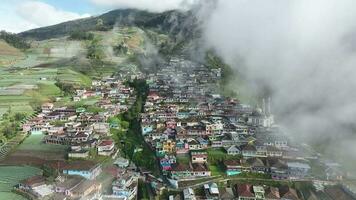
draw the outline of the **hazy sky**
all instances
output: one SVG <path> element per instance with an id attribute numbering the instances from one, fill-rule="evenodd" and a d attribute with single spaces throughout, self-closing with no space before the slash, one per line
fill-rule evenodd
<path id="1" fill-rule="evenodd" d="M 1 0 L 0 7 L 0 30 L 4 30 L 15 33 L 43 26 L 53 25 L 62 22 L 100 14 L 106 11 L 118 8 L 134 8 L 143 9 L 155 12 L 159 12 L 172 9 L 185 9 L 197 1 L 198 0 Z"/>

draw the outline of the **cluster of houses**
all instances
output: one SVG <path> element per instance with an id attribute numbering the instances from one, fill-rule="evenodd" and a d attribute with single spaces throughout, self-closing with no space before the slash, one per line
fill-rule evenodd
<path id="1" fill-rule="evenodd" d="M 234 175 L 244 172 L 254 172 L 270 174 L 275 179 L 302 179 L 308 176 L 310 169 L 308 161 L 299 149 L 291 143 L 280 127 L 276 126 L 271 111 L 271 99 L 264 100 L 259 107 L 252 107 L 241 103 L 233 98 L 227 98 L 219 95 L 219 82 L 221 78 L 221 69 L 210 69 L 204 66 L 179 58 L 173 58 L 166 66 L 162 66 L 158 71 L 147 75 L 147 81 L 149 85 L 149 93 L 144 108 L 145 112 L 141 115 L 142 133 L 146 141 L 155 152 L 160 161 L 161 169 L 171 180 L 185 180 L 211 176 L 212 174 L 209 168 L 209 152 L 216 150 L 225 152 L 232 159 L 224 160 L 226 175 Z M 189 158 L 189 163 L 179 161 L 181 157 Z"/>
<path id="2" fill-rule="evenodd" d="M 96 179 L 102 172 L 102 167 L 100 164 L 89 161 L 55 162 L 51 164 L 51 167 L 61 173 L 55 180 L 50 182 L 43 176 L 39 175 L 31 177 L 20 182 L 15 188 L 20 192 L 26 193 L 30 197 L 33 199 L 44 199 L 50 197 L 54 199 L 112 199 L 129 200 L 136 199 L 138 187 L 138 178 L 139 176 L 136 172 L 129 168 L 129 161 L 123 158 L 116 159 L 115 165 L 118 167 L 113 169 L 112 174 L 113 180 L 111 190 L 112 188 L 112 195 L 102 195 L 102 183 Z"/>
<path id="3" fill-rule="evenodd" d="M 44 135 L 43 142 L 49 144 L 66 145 L 70 147 L 68 154 L 69 161 L 62 161 L 50 163 L 50 168 L 60 173 L 54 182 L 46 181 L 43 176 L 38 176 L 32 177 L 21 182 L 16 188 L 19 191 L 24 192 L 35 199 L 47 198 L 48 196 L 60 199 L 118 199 L 127 200 L 136 199 L 138 183 L 138 174 L 131 168 L 127 159 L 120 157 L 115 160 L 112 175 L 111 194 L 102 195 L 102 183 L 96 179 L 103 171 L 100 163 L 90 161 L 92 150 L 95 150 L 97 155 L 102 156 L 109 156 L 116 158 L 119 150 L 115 147 L 115 143 L 112 139 L 110 131 L 111 128 L 121 128 L 119 123 L 114 120 L 109 120 L 110 117 L 117 115 L 128 110 L 135 101 L 135 97 L 134 90 L 123 83 L 127 80 L 120 76 L 103 78 L 102 80 L 93 81 L 91 89 L 78 89 L 72 99 L 74 102 L 78 101 L 95 100 L 94 109 L 90 109 L 90 106 L 85 106 L 73 108 L 56 106 L 55 103 L 44 103 L 41 107 L 41 112 L 35 117 L 28 120 L 22 127 L 24 132 L 31 134 L 40 134 Z M 124 74 L 130 75 L 129 80 L 133 75 L 128 72 Z"/>
<path id="4" fill-rule="evenodd" d="M 77 161 L 75 162 L 62 162 L 50 163 L 51 167 L 61 173 L 54 181 L 48 181 L 44 176 L 40 175 L 34 176 L 24 180 L 19 183 L 16 187 L 17 190 L 25 193 L 33 199 L 42 199 L 50 197 L 48 196 L 54 197 L 60 199 L 79 199 L 83 197 L 88 198 L 93 198 L 100 195 L 101 189 L 102 186 L 100 182 L 96 181 L 96 177 L 103 171 L 100 165 L 96 163 L 88 161 Z"/>
<path id="5" fill-rule="evenodd" d="M 205 66 L 180 58 L 172 58 L 169 63 L 158 70 L 144 75 L 149 87 L 149 91 L 141 118 L 142 134 L 146 142 L 156 154 L 162 173 L 173 186 L 178 187 L 179 182 L 213 176 L 212 169 L 221 168 L 227 177 L 249 172 L 270 175 L 272 179 L 285 180 L 302 180 L 310 178 L 310 160 L 315 158 L 306 154 L 298 145 L 291 142 L 281 127 L 275 124 L 271 109 L 271 99 L 263 100 L 260 105 L 254 107 L 243 104 L 236 99 L 222 96 L 219 92 L 222 75 L 221 69 L 210 69 Z M 33 134 L 45 134 L 43 143 L 69 145 L 68 158 L 90 158 L 90 150 L 95 149 L 98 155 L 115 157 L 117 150 L 110 134 L 110 128 L 121 128 L 114 122 L 108 122 L 109 118 L 129 109 L 135 101 L 134 90 L 123 83 L 125 77 L 136 78 L 142 78 L 142 74 L 134 76 L 128 71 L 124 77 L 111 77 L 92 82 L 91 89 L 78 89 L 72 100 L 75 102 L 89 99 L 96 99 L 95 107 L 100 111 L 94 112 L 84 106 L 75 108 L 55 106 L 52 102 L 43 104 L 41 113 L 23 124 L 23 131 Z M 82 160 L 68 162 L 54 163 L 52 167 L 61 172 L 62 176 L 57 177 L 54 183 L 49 184 L 40 176 L 33 177 L 22 182 L 17 188 L 38 198 L 54 194 L 68 198 L 87 197 L 94 198 L 99 195 L 102 185 L 95 180 L 102 171 L 100 164 Z M 242 200 L 263 199 L 299 199 L 296 191 L 288 187 L 271 187 L 246 184 L 236 185 L 232 188 L 220 188 L 214 183 L 204 184 L 205 199 L 238 199 Z M 136 198 L 139 174 L 130 169 L 130 162 L 124 158 L 117 158 L 114 164 L 117 169 L 113 172 L 112 193 L 104 198 L 132 200 Z M 165 184 L 161 179 L 150 177 L 151 186 L 157 191 L 161 191 Z M 183 199 L 197 199 L 193 189 L 188 188 L 183 191 Z M 340 177 L 331 166 L 327 178 Z M 225 159 L 219 159 L 219 165 L 210 160 L 216 159 L 215 151 Z"/>
<path id="6" fill-rule="evenodd" d="M 287 200 L 297 200 L 302 199 L 298 195 L 297 191 L 290 187 L 286 186 L 276 187 L 264 186 L 248 184 L 237 184 L 232 187 L 219 187 L 215 182 L 204 184 L 203 189 L 203 194 L 196 194 L 192 188 L 188 188 L 184 189 L 182 194 L 175 195 L 170 195 L 170 199 L 175 200 L 173 199 L 195 200 L 200 199 L 219 200 L 217 199 L 231 200 L 235 199 L 242 200 L 278 200 L 282 199 Z"/>
<path id="7" fill-rule="evenodd" d="M 76 91 L 76 95 L 73 97 L 73 101 L 80 99 L 82 100 L 90 97 L 94 98 L 96 102 L 94 106 L 99 110 L 93 111 L 84 107 L 71 108 L 69 107 L 57 107 L 52 103 L 46 103 L 41 106 L 42 112 L 35 117 L 27 121 L 23 126 L 23 131 L 33 134 L 45 134 L 43 141 L 50 144 L 55 144 L 70 145 L 72 150 L 68 152 L 68 158 L 85 158 L 89 157 L 89 149 L 96 148 L 98 155 L 105 156 L 112 156 L 116 151 L 114 142 L 110 138 L 110 128 L 119 128 L 119 124 L 112 123 L 108 123 L 108 118 L 116 115 L 127 110 L 132 105 L 135 100 L 135 95 L 133 95 L 133 89 L 124 85 L 122 81 L 118 78 L 113 78 L 109 77 L 99 81 L 93 81 L 91 90 L 82 89 Z"/>

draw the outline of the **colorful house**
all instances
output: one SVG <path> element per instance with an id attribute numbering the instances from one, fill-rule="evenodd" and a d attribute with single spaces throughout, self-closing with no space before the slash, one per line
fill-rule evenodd
<path id="1" fill-rule="evenodd" d="M 172 140 L 168 140 L 164 142 L 163 143 L 163 151 L 167 153 L 171 153 L 175 152 L 175 142 Z"/>
<path id="2" fill-rule="evenodd" d="M 160 163 L 162 170 L 168 171 L 172 169 L 171 163 L 170 162 L 168 158 L 161 158 L 160 161 Z"/>
<path id="3" fill-rule="evenodd" d="M 189 152 L 189 145 L 183 141 L 177 141 L 176 144 L 176 153 L 179 154 L 188 154 Z"/>
<path id="4" fill-rule="evenodd" d="M 170 173 L 171 178 L 174 179 L 178 180 L 180 179 L 189 178 L 193 175 L 191 175 L 191 170 L 189 166 L 190 165 L 186 165 L 179 163 L 177 164 L 172 166 L 172 169 Z"/>
<path id="5" fill-rule="evenodd" d="M 98 164 L 88 161 L 72 161 L 74 162 L 65 163 L 61 168 L 63 172 L 63 174 L 72 175 L 76 175 L 81 176 L 87 179 L 92 180 L 96 178 L 101 172 L 102 170 L 100 164 Z M 55 169 L 58 166 L 54 166 Z"/>
<path id="6" fill-rule="evenodd" d="M 208 155 L 207 152 L 203 151 L 192 151 L 190 152 L 191 156 L 191 162 L 194 163 L 207 163 L 208 159 Z"/>
<path id="7" fill-rule="evenodd" d="M 142 135 L 145 135 L 153 131 L 153 126 L 151 125 L 145 125 L 147 126 L 143 126 L 142 129 Z"/>
<path id="8" fill-rule="evenodd" d="M 239 160 L 226 160 L 225 162 L 224 160 L 225 169 L 226 169 L 225 171 L 228 176 L 237 175 L 241 173 L 242 173 L 242 168 L 241 164 Z"/>

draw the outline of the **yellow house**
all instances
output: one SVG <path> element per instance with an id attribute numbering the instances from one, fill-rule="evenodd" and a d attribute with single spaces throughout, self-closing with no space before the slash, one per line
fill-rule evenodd
<path id="1" fill-rule="evenodd" d="M 169 153 L 173 153 L 175 150 L 175 146 L 176 146 L 175 142 L 171 140 L 166 140 L 168 141 L 163 142 L 163 151 Z"/>

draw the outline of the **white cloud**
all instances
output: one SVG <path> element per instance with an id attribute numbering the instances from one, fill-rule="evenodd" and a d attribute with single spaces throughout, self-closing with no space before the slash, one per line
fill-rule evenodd
<path id="1" fill-rule="evenodd" d="M 42 2 L 36 1 L 27 1 L 23 3 L 22 3 L 17 7 L 16 12 L 22 19 L 28 23 L 33 25 L 33 27 L 39 27 L 57 24 L 63 22 L 81 18 L 89 17 L 91 15 L 87 14 L 83 14 L 83 15 L 58 9 L 48 4 Z"/>
<path id="2" fill-rule="evenodd" d="M 356 0 L 273 0 L 269 1 L 253 0 L 219 0 L 214 10 L 210 10 L 209 14 L 210 18 L 206 18 L 204 34 L 207 43 L 211 45 L 229 64 L 254 86 L 262 91 L 267 86 L 272 92 L 273 110 L 283 123 L 296 138 L 304 138 L 319 142 L 326 138 L 333 138 L 330 151 L 337 152 L 345 147 L 339 143 L 356 146 L 356 138 L 347 136 L 355 135 L 356 103 L 355 104 L 356 95 L 355 91 L 356 85 L 356 27 L 354 23 L 356 19 Z M 346 148 L 354 157 L 347 157 L 351 160 L 356 160 L 356 148 Z M 238 83 L 234 83 L 233 88 L 239 91 Z"/>
<path id="3" fill-rule="evenodd" d="M 133 8 L 151 11 L 154 12 L 159 12 L 176 9 L 184 10 L 188 9 L 192 6 L 199 2 L 199 0 L 91 0 L 94 4 L 110 8 L 114 7 L 117 8 Z"/>

